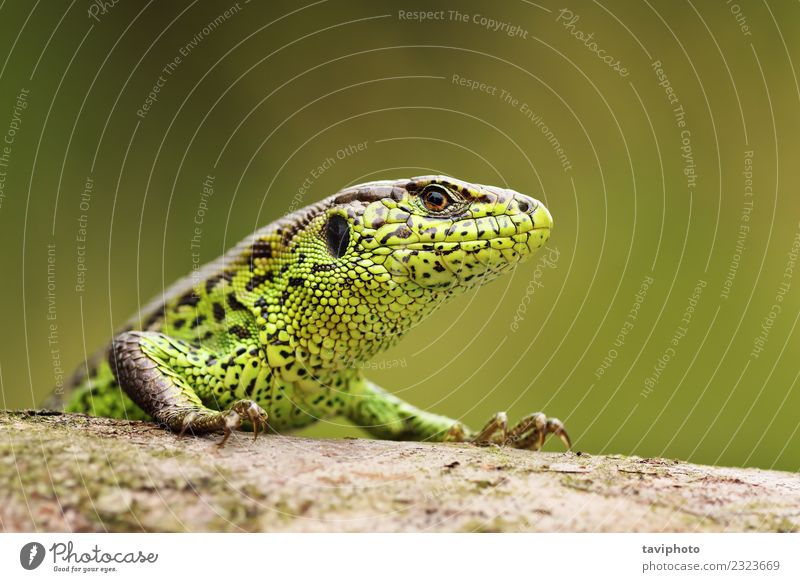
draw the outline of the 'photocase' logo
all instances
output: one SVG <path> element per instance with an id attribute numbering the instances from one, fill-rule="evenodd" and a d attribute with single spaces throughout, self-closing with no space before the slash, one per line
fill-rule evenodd
<path id="1" fill-rule="evenodd" d="M 40 566 L 45 557 L 45 549 L 43 545 L 37 542 L 30 542 L 23 546 L 20 552 L 20 562 L 23 568 L 27 570 L 33 570 Z"/>

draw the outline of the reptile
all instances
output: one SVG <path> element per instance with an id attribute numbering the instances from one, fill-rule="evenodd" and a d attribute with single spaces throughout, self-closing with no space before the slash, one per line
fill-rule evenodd
<path id="1" fill-rule="evenodd" d="M 66 411 L 118 418 L 153 420 L 179 435 L 222 432 L 221 446 L 236 429 L 280 432 L 300 428 L 322 418 L 343 415 L 375 437 L 387 439 L 491 443 L 538 450 L 549 434 L 557 434 L 569 449 L 572 445 L 562 422 L 537 411 L 510 427 L 505 412 L 495 413 L 481 430 L 473 431 L 460 421 L 416 408 L 366 379 L 362 364 L 395 344 L 406 332 L 450 298 L 506 274 L 544 245 L 550 235 L 553 217 L 540 201 L 509 189 L 469 183 L 445 176 L 425 176 L 408 179 L 372 182 L 348 188 L 259 229 L 221 257 L 174 284 L 131 319 L 104 348 L 77 370 L 67 391 L 54 400 Z"/>

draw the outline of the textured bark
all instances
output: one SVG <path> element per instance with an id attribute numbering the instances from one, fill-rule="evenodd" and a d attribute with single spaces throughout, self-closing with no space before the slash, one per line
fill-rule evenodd
<path id="1" fill-rule="evenodd" d="M 612 531 L 800 531 L 800 475 L 764 470 L 700 466 L 672 460 L 570 453 L 536 453 L 496 447 L 361 440 L 319 440 L 271 435 L 253 440 L 250 434 L 237 433 L 221 451 L 214 446 L 216 436 L 180 439 L 150 423 L 121 421 L 48 412 L 0 412 L 0 527 L 7 531 Z"/>

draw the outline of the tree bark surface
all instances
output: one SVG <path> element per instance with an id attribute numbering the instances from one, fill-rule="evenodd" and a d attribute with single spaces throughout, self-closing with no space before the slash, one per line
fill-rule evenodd
<path id="1" fill-rule="evenodd" d="M 213 445 L 220 436 L 178 438 L 153 424 L 38 411 L 0 412 L 0 527 L 6 531 L 382 531 L 619 532 L 800 531 L 800 475 L 766 470 L 702 466 L 668 459 L 594 455 L 583 453 L 547 453 L 468 445 L 378 441 L 361 439 L 323 440 L 269 434 L 254 441 L 250 433 L 235 433 L 222 450 Z"/>

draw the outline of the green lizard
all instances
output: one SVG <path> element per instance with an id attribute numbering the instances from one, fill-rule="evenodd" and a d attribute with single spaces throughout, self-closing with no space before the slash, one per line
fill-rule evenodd
<path id="1" fill-rule="evenodd" d="M 404 180 L 373 182 L 349 188 L 260 229 L 223 256 L 175 284 L 142 311 L 99 353 L 76 372 L 64 406 L 65 410 L 128 419 L 151 419 L 178 433 L 224 432 L 220 445 L 246 421 L 257 435 L 260 430 L 282 431 L 302 427 L 324 417 L 343 415 L 376 437 L 390 439 L 489 442 L 537 450 L 549 433 L 557 434 L 569 448 L 571 443 L 560 420 L 533 413 L 509 429 L 505 413 L 496 413 L 482 430 L 474 432 L 456 420 L 420 410 L 389 394 L 363 377 L 358 365 L 395 344 L 402 335 L 449 298 L 509 271 L 547 242 L 553 221 L 546 207 L 538 201 L 511 190 L 467 183 L 445 176 L 427 176 Z"/>

